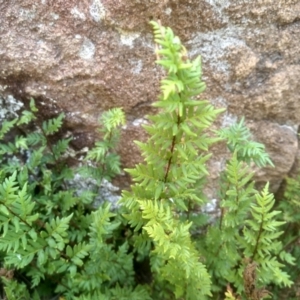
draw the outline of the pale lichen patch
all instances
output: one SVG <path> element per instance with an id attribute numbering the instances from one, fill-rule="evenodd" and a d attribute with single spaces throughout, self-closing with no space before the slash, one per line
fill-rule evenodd
<path id="1" fill-rule="evenodd" d="M 230 22 L 228 15 L 224 10 L 230 6 L 231 2 L 230 0 L 204 0 L 211 5 L 212 9 L 215 13 L 216 16 L 215 17 L 221 20 L 223 21 L 221 22 Z M 234 0 L 235 3 L 239 1 L 240 0 Z"/>
<path id="2" fill-rule="evenodd" d="M 225 8 L 226 8 L 230 5 L 230 1 L 228 0 L 206 0 L 207 4 L 208 3 L 216 9 L 216 10 L 221 11 Z"/>
<path id="3" fill-rule="evenodd" d="M 218 200 L 216 199 L 211 199 L 211 201 L 207 203 L 206 204 L 203 209 L 205 212 L 209 213 L 213 213 L 217 211 L 218 209 Z"/>
<path id="4" fill-rule="evenodd" d="M 79 52 L 79 56 L 83 59 L 85 60 L 89 60 L 93 59 L 95 52 L 96 48 L 94 44 L 90 39 L 86 38 L 85 38 L 83 43 Z"/>
<path id="5" fill-rule="evenodd" d="M 19 11 L 19 15 L 20 19 L 32 21 L 34 19 L 36 15 L 36 10 L 34 5 L 32 9 L 25 9 L 21 8 Z"/>
<path id="6" fill-rule="evenodd" d="M 7 85 L 0 85 L 0 91 L 5 91 L 7 89 Z"/>
<path id="7" fill-rule="evenodd" d="M 224 97 L 218 96 L 220 97 L 217 97 L 213 99 L 211 99 L 211 103 L 216 106 L 226 108 L 228 106 L 227 101 Z"/>
<path id="8" fill-rule="evenodd" d="M 129 33 L 124 31 L 120 31 L 120 39 L 122 44 L 130 47 L 131 49 L 133 46 L 133 44 L 136 38 L 137 39 L 140 35 L 140 33 L 135 32 Z"/>
<path id="9" fill-rule="evenodd" d="M 102 4 L 100 0 L 94 0 L 90 6 L 89 9 L 90 14 L 94 21 L 98 22 L 104 19 L 106 14 L 104 5 Z"/>
<path id="10" fill-rule="evenodd" d="M 143 67 L 143 63 L 142 60 L 131 60 L 130 63 L 133 67 L 132 66 L 131 73 L 134 74 L 140 74 L 141 71 Z"/>
<path id="11" fill-rule="evenodd" d="M 14 117 L 18 116 L 17 111 L 18 111 L 22 108 L 24 104 L 13 97 L 13 95 L 9 95 L 6 97 L 1 97 L 0 95 L 0 120 L 2 121 L 12 116 Z"/>
<path id="12" fill-rule="evenodd" d="M 71 13 L 75 18 L 83 20 L 83 21 L 86 20 L 86 17 L 84 13 L 80 11 L 79 10 L 77 6 L 76 6 L 71 9 Z"/>
<path id="13" fill-rule="evenodd" d="M 237 118 L 238 120 L 237 116 L 231 114 L 227 112 L 223 115 L 222 122 L 222 127 L 225 128 L 223 127 L 228 127 L 237 123 Z"/>
<path id="14" fill-rule="evenodd" d="M 143 124 L 148 124 L 147 120 L 146 120 L 142 118 L 138 118 L 140 119 L 135 119 L 132 123 L 133 126 L 138 127 L 142 125 Z"/>
<path id="15" fill-rule="evenodd" d="M 112 208 L 118 208 L 118 202 L 121 198 L 120 195 L 119 188 L 108 181 L 103 179 L 100 185 L 95 179 L 90 178 L 86 178 L 77 173 L 72 180 L 68 180 L 68 185 L 76 190 L 76 194 L 80 197 L 86 190 L 95 192 L 95 197 L 92 205 L 96 208 L 103 204 L 104 202 L 108 201 L 112 206 Z M 93 168 L 93 164 L 90 162 L 88 162 L 89 166 Z"/>
<path id="16" fill-rule="evenodd" d="M 59 15 L 55 13 L 50 13 L 50 17 L 51 16 L 53 20 L 58 20 L 59 19 Z"/>
<path id="17" fill-rule="evenodd" d="M 169 7 L 167 8 L 166 8 L 164 12 L 166 13 L 164 14 L 171 15 L 172 11 L 173 10 Z"/>
<path id="18" fill-rule="evenodd" d="M 187 43 L 191 48 L 190 55 L 192 56 L 201 54 L 203 61 L 209 65 L 215 70 L 227 75 L 229 74 L 231 67 L 229 63 L 224 59 L 225 55 L 229 53 L 233 47 L 245 47 L 245 41 L 240 37 L 239 28 L 229 28 L 217 30 L 209 33 L 204 33 L 202 32 L 194 35 L 193 39 Z"/>

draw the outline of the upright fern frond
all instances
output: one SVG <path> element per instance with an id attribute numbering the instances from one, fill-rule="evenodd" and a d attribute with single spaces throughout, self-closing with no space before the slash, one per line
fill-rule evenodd
<path id="1" fill-rule="evenodd" d="M 267 284 L 271 281 L 280 285 L 291 286 L 293 282 L 290 279 L 288 274 L 282 270 L 283 264 L 279 263 L 276 256 L 282 249 L 282 244 L 277 238 L 282 235 L 284 231 L 279 231 L 279 229 L 285 222 L 276 220 L 276 216 L 281 213 L 280 211 L 272 210 L 275 202 L 273 194 L 269 193 L 267 183 L 261 194 L 256 194 L 256 203 L 252 204 L 251 212 L 253 219 L 247 220 L 243 233 L 246 244 L 244 252 L 245 257 L 247 257 L 261 265 L 260 274 L 260 280 L 266 284 Z"/>
<path id="2" fill-rule="evenodd" d="M 174 35 L 171 29 L 163 27 L 155 22 L 150 22 L 154 29 L 155 41 L 160 47 L 157 51 L 157 55 L 161 58 L 156 62 L 166 70 L 167 76 L 161 82 L 161 97 L 153 105 L 161 109 L 157 115 L 149 117 L 151 124 L 144 126 L 150 137 L 146 143 L 136 142 L 141 150 L 146 163 L 137 165 L 135 169 L 128 170 L 136 184 L 132 186 L 132 193 L 124 192 L 122 202 L 130 211 L 127 217 L 132 225 L 138 228 L 142 226 L 155 246 L 154 254 L 167 262 L 161 270 L 164 278 L 175 286 L 175 297 L 186 297 L 190 299 L 195 299 L 196 295 L 210 295 L 210 278 L 203 264 L 198 261 L 198 254 L 191 240 L 190 231 L 191 222 L 180 221 L 180 214 L 195 205 L 205 203 L 198 191 L 202 179 L 208 174 L 205 164 L 211 155 L 206 151 L 217 139 L 210 136 L 206 132 L 216 117 L 222 110 L 215 109 L 206 101 L 195 100 L 195 96 L 205 90 L 205 84 L 201 79 L 201 61 L 199 57 L 192 61 L 188 59 L 186 50 L 178 37 Z M 183 275 L 178 279 L 173 277 L 174 273 Z"/>
<path id="3" fill-rule="evenodd" d="M 227 145 L 230 151 L 232 152 L 236 151 L 238 159 L 249 163 L 253 161 L 258 167 L 264 167 L 268 165 L 274 166 L 269 156 L 265 151 L 264 145 L 251 140 L 251 134 L 249 130 L 244 123 L 244 118 L 242 118 L 240 122 L 232 125 L 228 128 L 220 129 L 218 132 L 221 138 L 225 139 L 227 141 Z"/>
<path id="4" fill-rule="evenodd" d="M 123 111 L 119 108 L 115 108 L 105 112 L 104 112 L 99 120 L 100 126 L 100 132 L 103 136 L 103 140 L 100 142 L 96 142 L 94 147 L 88 151 L 85 161 L 89 162 L 85 166 L 81 168 L 81 174 L 85 177 L 91 177 L 96 179 L 99 185 L 103 179 L 109 180 L 116 175 L 120 173 L 120 161 L 119 156 L 115 153 L 115 149 L 119 141 L 120 135 L 120 127 L 125 124 L 125 116 Z"/>
<path id="5" fill-rule="evenodd" d="M 49 135 L 51 135 L 55 133 L 60 129 L 62 125 L 62 121 L 64 117 L 64 114 L 62 113 L 57 117 L 43 122 L 42 127 L 44 134 L 48 136 Z"/>

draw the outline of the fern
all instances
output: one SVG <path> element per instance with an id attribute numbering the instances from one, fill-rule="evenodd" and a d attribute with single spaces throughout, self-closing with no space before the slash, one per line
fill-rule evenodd
<path id="1" fill-rule="evenodd" d="M 200 204 L 204 202 L 197 194 L 197 184 L 202 177 L 207 175 L 205 163 L 211 155 L 205 153 L 208 149 L 217 139 L 208 136 L 205 130 L 209 128 L 215 118 L 221 111 L 215 109 L 206 101 L 198 101 L 193 98 L 205 89 L 205 84 L 200 80 L 201 72 L 201 64 L 200 57 L 191 62 L 184 58 L 185 50 L 178 37 L 174 36 L 172 29 L 161 27 L 156 22 L 151 22 L 154 29 L 155 42 L 162 47 L 156 52 L 162 58 L 156 62 L 164 67 L 168 75 L 161 82 L 162 93 L 158 102 L 154 103 L 155 107 L 161 108 L 161 113 L 148 118 L 152 121 L 151 125 L 144 126 L 150 137 L 146 143 L 137 142 L 145 160 L 145 164 L 138 164 L 135 169 L 127 170 L 137 183 L 132 187 L 132 193 L 124 192 L 122 202 L 131 211 L 127 216 L 131 225 L 135 226 L 137 231 L 141 226 L 155 245 L 154 253 L 166 263 L 154 272 L 162 274 L 163 278 L 173 284 L 176 298 L 183 297 L 190 299 L 195 299 L 196 295 L 210 295 L 210 279 L 205 267 L 198 259 L 199 255 L 192 242 L 189 230 L 192 223 L 180 221 L 179 214 L 187 210 L 188 206 L 196 203 Z"/>
<path id="2" fill-rule="evenodd" d="M 259 167 L 264 167 L 268 164 L 274 167 L 274 166 L 268 155 L 265 151 L 265 147 L 260 143 L 255 142 L 251 140 L 251 134 L 249 130 L 244 123 L 244 118 L 242 118 L 240 122 L 235 124 L 228 128 L 218 130 L 218 132 L 221 138 L 226 139 L 228 148 L 232 152 L 236 151 L 238 159 L 249 163 L 252 161 Z"/>
<path id="3" fill-rule="evenodd" d="M 98 131 L 103 135 L 103 140 L 100 142 L 96 142 L 94 147 L 90 149 L 85 159 L 88 162 L 93 160 L 93 164 L 86 164 L 81 170 L 81 174 L 85 177 L 91 177 L 97 179 L 99 186 L 104 179 L 109 180 L 121 171 L 120 167 L 120 163 L 119 156 L 112 151 L 116 146 L 119 140 L 120 134 L 119 130 L 120 126 L 125 124 L 125 118 L 124 114 L 120 108 L 115 108 L 103 113 L 99 121 L 100 126 L 104 126 Z"/>
<path id="4" fill-rule="evenodd" d="M 261 276 L 260 280 L 265 283 L 269 283 L 270 280 L 274 280 L 278 284 L 287 286 L 291 286 L 292 282 L 287 274 L 281 270 L 282 264 L 278 262 L 276 255 L 282 248 L 281 242 L 277 241 L 279 236 L 283 235 L 283 231 L 279 231 L 279 227 L 283 225 L 286 222 L 278 221 L 276 220 L 276 216 L 281 213 L 280 211 L 272 210 L 275 202 L 273 195 L 268 192 L 268 184 L 267 184 L 261 194 L 256 194 L 256 203 L 252 205 L 252 209 L 251 212 L 253 219 L 247 220 L 244 230 L 244 238 L 247 244 L 244 251 L 245 257 L 251 257 L 251 260 L 255 261 L 261 264 Z"/>
<path id="5" fill-rule="evenodd" d="M 281 236 L 282 250 L 278 254 L 281 263 L 285 264 L 287 273 L 288 273 L 295 284 L 291 289 L 283 289 L 281 292 L 279 288 L 276 289 L 276 294 L 274 295 L 274 299 L 279 299 L 285 296 L 289 299 L 296 300 L 299 296 L 299 276 L 300 272 L 298 262 L 300 258 L 300 252 L 298 247 L 300 222 L 300 200 L 299 196 L 300 186 L 300 177 L 299 175 L 294 178 L 286 178 L 283 186 L 285 187 L 284 194 L 276 199 L 275 206 L 276 210 L 282 210 L 281 218 L 286 222 L 282 229 L 285 233 Z"/>
<path id="6" fill-rule="evenodd" d="M 29 111 L 27 110 L 22 111 L 22 114 L 20 118 L 18 119 L 17 124 L 19 126 L 24 124 L 28 124 L 32 122 L 32 121 L 36 119 L 36 117 L 34 113 L 38 111 L 38 110 L 35 105 L 34 99 L 32 98 L 31 97 L 29 107 L 30 105 L 30 109 Z"/>
<path id="7" fill-rule="evenodd" d="M 10 121 L 6 120 L 3 121 L 2 126 L 0 132 L 0 138 L 3 139 L 6 134 L 12 129 L 17 121 L 17 119 L 14 119 Z"/>
<path id="8" fill-rule="evenodd" d="M 97 299 L 184 299 L 188 300 L 225 299 L 229 300 L 274 298 L 282 299 L 281 295 L 299 278 L 299 269 L 295 263 L 299 256 L 298 246 L 299 216 L 298 181 L 289 180 L 285 200 L 276 205 L 273 195 L 268 191 L 268 185 L 260 192 L 256 190 L 250 165 L 254 163 L 259 167 L 273 165 L 262 144 L 253 141 L 243 119 L 229 128 L 214 132 L 211 125 L 222 110 L 217 110 L 207 101 L 199 99 L 198 94 L 204 91 L 206 85 L 201 79 L 201 57 L 190 60 L 186 50 L 172 30 L 152 21 L 157 48 L 157 63 L 165 69 L 165 75 L 161 82 L 161 94 L 153 106 L 158 108 L 158 114 L 148 117 L 149 123 L 144 126 L 149 138 L 147 142 L 136 141 L 145 160 L 127 171 L 133 180 L 130 190 L 124 191 L 117 210 L 105 201 L 97 203 L 99 187 L 121 171 L 120 160 L 115 151 L 120 137 L 121 127 L 125 121 L 124 113 L 118 108 L 103 113 L 99 121 L 101 138 L 88 152 L 79 170 L 68 166 L 70 137 L 58 140 L 63 122 L 63 114 L 41 123 L 36 116 L 37 111 L 33 99 L 19 117 L 3 123 L 0 132 L 0 247 L 2 299 L 47 299 L 51 298 L 92 300 Z M 205 193 L 208 174 L 206 163 L 211 158 L 210 147 L 220 140 L 225 140 L 232 155 L 227 161 L 221 176 L 215 208 L 209 213 L 213 204 Z M 290 299 L 297 299 L 297 287 L 288 293 Z M 21 134 L 12 139 L 11 132 L 16 126 Z M 74 187 L 74 182 L 80 182 L 80 187 Z M 82 188 L 85 178 L 89 184 Z"/>
<path id="9" fill-rule="evenodd" d="M 42 127 L 43 132 L 46 136 L 51 135 L 52 135 L 58 131 L 61 127 L 62 125 L 62 121 L 64 117 L 64 114 L 62 113 L 56 118 L 54 118 L 43 122 Z"/>
<path id="10" fill-rule="evenodd" d="M 5 288 L 4 288 L 7 299 L 8 300 L 25 300 L 30 299 L 30 296 L 25 284 L 24 283 L 22 284 L 17 283 L 17 281 L 5 278 L 5 277 L 0 278 L 5 285 Z M 36 300 L 41 299 L 36 295 L 31 299 Z"/>
<path id="11" fill-rule="evenodd" d="M 91 215 L 93 210 L 91 205 L 96 195 L 86 190 L 79 198 L 74 190 L 70 189 L 68 181 L 74 178 L 74 173 L 65 162 L 69 145 L 71 138 L 59 140 L 55 143 L 49 141 L 49 136 L 59 132 L 63 118 L 63 114 L 39 125 L 34 114 L 37 110 L 32 99 L 30 105 L 31 111 L 23 111 L 21 116 L 10 123 L 4 123 L 3 134 L 3 141 L 0 145 L 0 162 L 2 170 L 0 174 L 0 229 L 2 233 L 0 244 L 2 263 L 8 270 L 17 270 L 21 278 L 25 278 L 26 285 L 12 281 L 3 280 L 6 297 L 17 299 L 14 293 L 22 290 L 22 294 L 26 295 L 26 299 L 39 299 L 45 292 L 42 287 L 47 283 L 55 287 L 47 296 L 62 293 L 66 299 L 73 299 L 82 293 L 94 295 L 101 295 L 109 286 L 124 285 L 130 273 L 133 280 L 132 255 L 127 255 L 128 247 L 126 243 L 114 250 L 112 245 L 105 245 L 106 241 L 121 223 L 117 220 L 114 225 L 109 221 L 109 231 L 104 230 L 104 238 L 101 243 L 98 239 L 94 240 L 92 232 L 101 231 L 101 226 L 105 227 L 105 223 L 93 222 Z M 105 115 L 105 126 L 102 131 L 107 140 L 98 143 L 98 149 L 103 155 L 102 161 L 106 168 L 102 169 L 102 178 L 109 178 L 119 171 L 119 160 L 112 149 L 119 137 L 119 129 L 114 127 L 123 123 L 123 114 L 119 109 Z M 14 126 L 23 126 L 24 135 L 16 137 L 13 142 L 5 143 L 5 135 Z M 103 211 L 101 206 L 93 215 L 97 216 L 103 212 L 108 216 L 108 222 L 113 215 L 108 205 Z M 113 258 L 109 263 L 104 262 L 98 266 L 96 274 L 90 271 L 95 269 L 95 261 L 102 261 L 102 255 Z M 20 152 L 27 150 L 26 167 Z M 89 288 L 83 286 L 76 281 L 83 277 Z M 27 125 L 37 130 L 26 135 Z M 106 278 L 101 286 L 98 276 Z M 89 154 L 89 159 L 99 163 L 96 158 Z M 104 147 L 102 143 L 107 143 L 108 147 Z M 108 280 L 115 277 L 114 281 Z M 136 291 L 132 290 L 133 296 Z"/>

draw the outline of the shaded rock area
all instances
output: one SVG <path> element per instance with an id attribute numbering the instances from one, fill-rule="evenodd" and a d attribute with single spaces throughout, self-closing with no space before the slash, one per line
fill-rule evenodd
<path id="1" fill-rule="evenodd" d="M 158 96 L 161 71 L 155 64 L 154 46 L 148 21 L 160 19 L 163 25 L 170 26 L 186 45 L 191 57 L 202 55 L 204 78 L 208 86 L 203 98 L 210 99 L 214 105 L 228 109 L 218 121 L 218 126 L 226 126 L 245 116 L 255 138 L 266 145 L 276 168 L 267 168 L 258 172 L 256 176 L 258 183 L 270 180 L 275 189 L 292 168 L 299 151 L 297 133 L 300 122 L 300 47 L 300 2 L 296 0 L 152 0 L 145 1 L 135 0 L 35 0 L 0 0 L 0 96 L 2 106 L 13 101 L 25 103 L 34 96 L 43 118 L 52 116 L 64 110 L 66 116 L 65 130 L 72 132 L 74 138 L 73 147 L 78 150 L 94 142 L 98 116 L 105 110 L 118 106 L 124 107 L 128 122 L 123 131 L 123 138 L 119 149 L 124 167 L 131 167 L 141 158 L 133 142 L 134 139 L 144 139 L 145 135 L 140 125 L 148 114 L 154 112 L 150 105 Z M 210 163 L 211 174 L 217 174 L 223 165 L 219 160 L 226 151 L 224 145 L 215 148 L 215 160 Z"/>

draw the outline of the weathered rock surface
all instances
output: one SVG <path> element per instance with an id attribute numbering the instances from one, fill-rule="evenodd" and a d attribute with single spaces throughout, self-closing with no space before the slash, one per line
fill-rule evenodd
<path id="1" fill-rule="evenodd" d="M 275 169 L 268 168 L 257 174 L 258 181 L 271 180 L 276 187 L 292 167 L 297 155 L 298 143 L 296 130 L 300 122 L 300 51 L 300 2 L 296 0 L 153 0 L 146 1 L 132 0 L 46 0 L 36 1 L 0 0 L 0 97 L 4 105 L 12 99 L 25 102 L 31 97 L 35 98 L 43 116 L 50 116 L 60 111 L 66 112 L 66 129 L 72 131 L 75 138 L 73 145 L 78 149 L 93 142 L 97 119 L 103 110 L 121 105 L 127 113 L 128 122 L 120 148 L 125 166 L 131 166 L 140 158 L 132 140 L 143 138 L 143 133 L 139 125 L 147 113 L 151 112 L 151 103 L 157 98 L 160 74 L 159 68 L 155 66 L 154 47 L 149 20 L 159 18 L 163 24 L 173 28 L 186 44 L 191 56 L 202 55 L 204 65 L 204 78 L 209 86 L 204 96 L 218 106 L 228 108 L 220 123 L 223 127 L 244 115 L 258 140 L 264 142 L 275 164 Z M 216 161 L 213 165 L 212 174 L 217 173 L 221 163 Z M 216 160 L 225 149 L 216 149 Z"/>
<path id="2" fill-rule="evenodd" d="M 281 125 L 268 121 L 259 121 L 255 122 L 252 122 L 248 124 L 254 135 L 257 140 L 265 144 L 267 150 L 276 168 L 270 167 L 257 170 L 255 176 L 255 182 L 265 184 L 266 181 L 271 182 L 271 188 L 274 193 L 279 187 L 283 178 L 290 172 L 298 156 L 298 141 L 296 137 L 297 132 L 295 127 L 285 125 Z"/>

